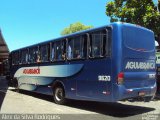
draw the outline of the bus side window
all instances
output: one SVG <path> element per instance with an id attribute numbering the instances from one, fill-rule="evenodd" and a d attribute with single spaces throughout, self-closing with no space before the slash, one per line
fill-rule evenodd
<path id="1" fill-rule="evenodd" d="M 26 50 L 22 50 L 21 53 L 21 63 L 23 64 L 27 64 L 28 62 L 28 56 L 29 58 L 28 53 L 28 49 L 24 49 Z"/>
<path id="2" fill-rule="evenodd" d="M 47 44 L 45 45 L 41 45 L 40 48 L 39 53 L 40 51 L 39 56 L 40 54 L 40 60 L 36 62 L 48 62 L 49 58 L 48 56 L 49 54 L 49 45 Z"/>
<path id="3" fill-rule="evenodd" d="M 88 39 L 87 35 L 84 35 L 83 38 L 82 44 L 81 48 L 82 46 L 82 51 L 83 55 L 82 58 L 86 58 L 87 56 L 87 51 Z"/>
<path id="4" fill-rule="evenodd" d="M 17 52 L 12 53 L 12 65 L 18 65 L 19 63 L 19 58 L 20 54 L 19 56 L 19 51 L 15 51 Z"/>
<path id="5" fill-rule="evenodd" d="M 12 59 L 12 65 L 15 65 L 15 59 L 14 54 L 13 52 L 11 56 L 13 57 L 11 57 Z"/>
<path id="6" fill-rule="evenodd" d="M 109 51 L 110 47 L 110 40 L 109 42 L 110 38 L 109 40 L 109 34 L 108 36 L 109 32 L 106 28 L 105 30 L 103 30 L 101 34 L 102 36 L 102 48 L 101 53 L 102 51 L 101 55 L 104 56 L 105 56 L 109 55 L 110 49 Z"/>
<path id="7" fill-rule="evenodd" d="M 108 32 L 106 34 L 106 39 L 107 37 L 106 42 L 106 55 L 109 56 L 111 55 L 111 28 L 109 28 L 105 31 Z"/>
<path id="8" fill-rule="evenodd" d="M 30 48 L 29 53 L 29 62 L 32 63 L 36 63 L 37 61 L 38 51 L 38 47 L 32 47 L 34 48 Z"/>
<path id="9" fill-rule="evenodd" d="M 16 53 L 12 53 L 11 57 L 12 55 L 11 59 L 12 57 L 12 65 L 15 65 L 15 59 L 14 54 Z"/>
<path id="10" fill-rule="evenodd" d="M 65 41 L 57 41 L 59 42 L 55 42 L 55 60 L 57 61 L 61 61 L 65 60 L 66 56 L 66 50 L 65 52 L 66 46 L 66 45 Z"/>
<path id="11" fill-rule="evenodd" d="M 80 36 L 72 38 L 68 41 L 67 52 L 67 57 L 69 60 L 72 59 L 80 59 L 84 58 L 84 49 L 85 51 L 84 44 L 84 37 L 83 36 Z"/>
<path id="12" fill-rule="evenodd" d="M 68 41 L 67 52 L 67 59 L 70 60 L 73 58 L 73 46 L 74 44 L 72 39 Z"/>
<path id="13" fill-rule="evenodd" d="M 91 37 L 90 42 L 90 50 L 91 48 L 90 53 L 90 57 L 94 57 L 92 58 L 96 57 L 100 57 L 101 55 L 101 43 L 102 37 L 101 39 L 102 35 L 101 37 L 101 32 L 94 32 L 96 33 L 92 33 L 90 39 Z"/>
<path id="14" fill-rule="evenodd" d="M 89 46 L 90 52 L 90 57 L 92 58 L 103 57 L 109 54 L 110 50 L 110 44 L 109 40 L 110 41 L 108 37 L 109 37 L 108 35 L 108 33 L 109 35 L 108 30 L 104 30 L 106 29 L 96 32 L 90 34 L 90 48 Z"/>
<path id="15" fill-rule="evenodd" d="M 54 61 L 55 59 L 55 44 L 53 43 L 51 43 L 50 47 L 51 45 L 51 54 L 50 55 L 51 61 Z"/>

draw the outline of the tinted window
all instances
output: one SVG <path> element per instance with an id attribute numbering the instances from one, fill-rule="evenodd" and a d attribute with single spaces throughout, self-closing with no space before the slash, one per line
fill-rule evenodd
<path id="1" fill-rule="evenodd" d="M 51 45 L 51 54 L 50 55 L 51 61 L 54 61 L 55 59 L 55 46 L 53 42 Z"/>
<path id="2" fill-rule="evenodd" d="M 85 57 L 86 53 L 86 47 L 88 46 L 83 44 L 87 42 L 84 42 L 85 38 L 84 36 L 79 36 L 77 37 L 72 38 L 68 41 L 67 52 L 67 58 L 70 59 L 80 59 Z"/>
<path id="3" fill-rule="evenodd" d="M 102 54 L 107 54 L 105 55 L 110 56 L 111 54 L 111 49 L 112 35 L 111 28 L 107 28 L 109 29 L 106 29 L 106 49 L 105 47 L 106 51 L 104 52 L 107 52 Z"/>
<path id="4" fill-rule="evenodd" d="M 155 48 L 153 41 L 154 43 L 154 38 L 153 33 L 147 30 L 141 29 L 143 28 L 131 27 L 123 27 L 123 37 L 126 48 L 127 47 L 134 50 L 139 51 L 150 51 L 154 49 L 154 46 Z"/>
<path id="5" fill-rule="evenodd" d="M 19 63 L 19 51 L 12 53 L 12 64 L 14 65 L 18 65 Z"/>
<path id="6" fill-rule="evenodd" d="M 22 50 L 21 53 L 21 63 L 24 64 L 28 63 L 28 59 L 29 57 L 28 53 L 28 49 L 24 49 L 26 50 Z"/>
<path id="7" fill-rule="evenodd" d="M 90 34 L 90 48 L 89 46 L 90 50 L 90 57 L 102 57 L 106 55 L 109 55 L 110 51 L 110 40 L 109 36 L 110 38 L 109 34 L 110 34 L 109 30 L 102 30 L 100 31 L 94 32 Z"/>
<path id="8" fill-rule="evenodd" d="M 45 62 L 49 61 L 49 45 L 47 44 L 48 45 L 44 45 L 40 46 L 40 62 Z"/>
<path id="9" fill-rule="evenodd" d="M 38 51 L 38 47 L 32 47 L 34 48 L 30 48 L 29 51 L 29 62 L 32 63 L 36 63 L 39 58 L 38 59 L 39 54 Z"/>
<path id="10" fill-rule="evenodd" d="M 66 55 L 65 50 L 65 41 L 59 41 L 54 43 L 55 49 L 55 59 L 56 61 L 60 61 L 65 60 L 65 53 Z"/>

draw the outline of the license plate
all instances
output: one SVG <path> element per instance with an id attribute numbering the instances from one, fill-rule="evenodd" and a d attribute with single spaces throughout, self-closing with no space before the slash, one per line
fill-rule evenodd
<path id="1" fill-rule="evenodd" d="M 139 92 L 139 96 L 145 96 L 145 92 Z"/>

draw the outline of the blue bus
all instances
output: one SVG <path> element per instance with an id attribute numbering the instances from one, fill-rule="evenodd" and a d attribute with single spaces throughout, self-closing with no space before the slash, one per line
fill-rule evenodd
<path id="1" fill-rule="evenodd" d="M 152 31 L 137 25 L 126 23 L 119 23 L 112 23 L 103 27 L 95 28 L 83 31 L 68 35 L 62 37 L 19 49 L 12 51 L 10 55 L 10 72 L 11 80 L 14 84 L 17 90 L 21 89 L 35 92 L 49 95 L 53 95 L 55 103 L 60 104 L 64 104 L 67 99 L 83 100 L 105 102 L 114 102 L 125 99 L 141 97 L 151 99 L 154 95 L 156 91 L 156 78 L 155 57 L 154 34 Z"/>

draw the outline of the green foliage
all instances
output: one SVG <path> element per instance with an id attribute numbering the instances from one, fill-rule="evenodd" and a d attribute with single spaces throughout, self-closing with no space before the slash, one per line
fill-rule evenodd
<path id="1" fill-rule="evenodd" d="M 73 24 L 70 24 L 70 26 L 65 28 L 61 33 L 61 35 L 65 35 L 77 32 L 77 31 L 86 30 L 94 27 L 92 26 L 87 26 L 79 22 L 77 22 Z"/>
<path id="2" fill-rule="evenodd" d="M 123 22 L 127 22 L 140 25 L 150 29 L 154 31 L 156 35 L 159 35 L 160 33 L 160 13 L 157 8 L 158 5 L 160 11 L 160 0 L 158 0 L 159 4 L 157 5 L 154 4 L 152 0 L 114 0 L 114 1 L 107 3 L 106 8 L 106 15 L 110 17 L 111 18 L 110 21 L 112 22 L 119 21 Z"/>

